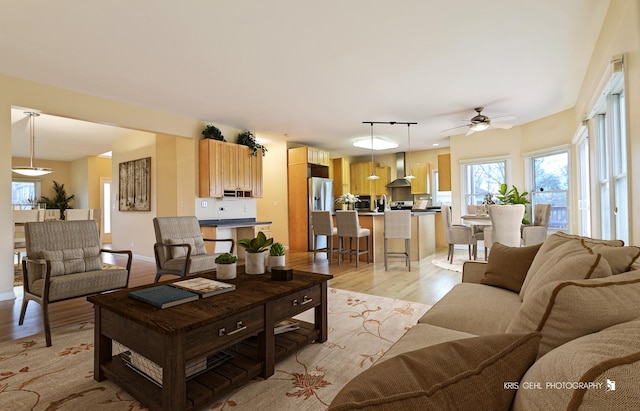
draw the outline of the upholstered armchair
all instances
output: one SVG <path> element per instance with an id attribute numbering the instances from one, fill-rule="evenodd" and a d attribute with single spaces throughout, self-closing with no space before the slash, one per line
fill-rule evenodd
<path id="1" fill-rule="evenodd" d="M 477 243 L 475 238 L 473 235 L 471 227 L 460 225 L 456 225 L 452 224 L 451 210 L 450 206 L 441 206 L 441 216 L 443 220 L 445 235 L 448 245 L 448 255 L 447 257 L 451 263 L 453 263 L 454 249 L 455 244 L 464 244 L 468 245 L 469 251 L 469 261 L 472 257 L 472 246 L 475 254 L 475 248 Z"/>
<path id="2" fill-rule="evenodd" d="M 534 208 L 534 216 L 533 225 L 523 225 L 521 229 L 522 241 L 522 245 L 525 246 L 540 244 L 544 242 L 547 236 L 547 232 L 550 216 L 551 208 L 551 204 L 536 204 Z"/>
<path id="3" fill-rule="evenodd" d="M 202 272 L 215 270 L 215 258 L 222 253 L 207 253 L 205 246 L 205 241 L 230 243 L 229 253 L 233 253 L 235 243 L 233 239 L 204 239 L 197 218 L 193 216 L 182 216 L 180 217 L 158 217 L 153 219 L 156 241 L 154 248 L 157 272 L 154 282 L 158 282 L 161 276 L 167 274 L 183 277 Z"/>
<path id="4" fill-rule="evenodd" d="M 46 345 L 51 347 L 51 335 L 48 312 L 48 304 L 51 303 L 128 287 L 132 255 L 131 251 L 118 251 L 101 249 L 100 240 L 97 223 L 91 220 L 83 221 L 59 221 L 29 222 L 25 223 L 25 237 L 27 257 L 22 260 L 24 295 L 18 324 L 23 324 L 27 307 L 29 301 L 37 301 L 41 307 L 45 331 Z M 102 253 L 114 253 L 127 255 L 126 267 L 111 266 L 105 269 L 102 260 Z"/>

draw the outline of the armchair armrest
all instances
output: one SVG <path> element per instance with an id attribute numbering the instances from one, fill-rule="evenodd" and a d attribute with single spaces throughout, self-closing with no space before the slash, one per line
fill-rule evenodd
<path id="1" fill-rule="evenodd" d="M 475 283 L 479 284 L 485 273 L 487 263 L 482 261 L 467 261 L 463 263 L 462 282 L 469 283 Z"/>
<path id="2" fill-rule="evenodd" d="M 233 253 L 235 242 L 234 240 L 230 238 L 224 239 L 215 239 L 203 238 L 204 241 L 215 242 L 230 242 L 231 244 L 230 250 L 229 253 Z"/>
<path id="3" fill-rule="evenodd" d="M 101 249 L 100 252 L 104 252 L 112 254 L 123 254 L 127 255 L 127 260 L 126 269 L 129 274 L 130 270 L 132 261 L 132 252 L 129 250 L 117 250 L 105 249 Z"/>

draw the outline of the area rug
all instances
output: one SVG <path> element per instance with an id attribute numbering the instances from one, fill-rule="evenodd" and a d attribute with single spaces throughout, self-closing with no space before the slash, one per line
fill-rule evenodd
<path id="1" fill-rule="evenodd" d="M 265 380 L 259 378 L 203 409 L 210 410 L 325 410 L 340 389 L 352 378 L 375 363 L 431 306 L 427 305 L 329 288 L 328 317 L 329 332 L 327 342 L 308 346 L 276 364 L 275 375 Z M 119 387 L 108 380 L 98 384 L 93 378 L 93 323 L 81 323 L 53 329 L 53 347 L 46 348 L 42 334 L 0 344 L 0 408 L 8 410 L 76 410 L 142 410 L 146 409 Z M 303 313 L 300 319 L 309 320 L 313 312 Z"/>
<path id="2" fill-rule="evenodd" d="M 464 258 L 462 252 L 459 252 L 461 256 L 457 257 L 454 253 L 453 263 L 450 263 L 446 257 L 438 258 L 432 260 L 432 264 L 438 267 L 452 271 L 462 272 L 463 265 L 465 261 L 469 261 L 467 254 L 464 254 Z"/>

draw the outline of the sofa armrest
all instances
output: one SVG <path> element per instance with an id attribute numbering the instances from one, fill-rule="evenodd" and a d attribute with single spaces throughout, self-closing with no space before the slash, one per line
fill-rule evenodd
<path id="1" fill-rule="evenodd" d="M 482 261 L 465 261 L 463 265 L 462 278 L 462 283 L 477 283 L 479 284 L 485 273 L 487 263 Z"/>

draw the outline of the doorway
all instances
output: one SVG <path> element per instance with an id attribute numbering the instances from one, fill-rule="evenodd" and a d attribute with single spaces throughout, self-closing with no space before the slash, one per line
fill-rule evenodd
<path id="1" fill-rule="evenodd" d="M 110 178 L 100 177 L 100 202 L 102 211 L 101 222 L 101 228 L 100 226 L 102 243 L 107 244 L 112 242 L 111 226 L 112 196 L 112 179 Z"/>

